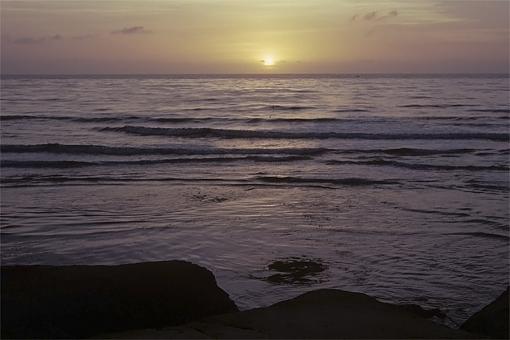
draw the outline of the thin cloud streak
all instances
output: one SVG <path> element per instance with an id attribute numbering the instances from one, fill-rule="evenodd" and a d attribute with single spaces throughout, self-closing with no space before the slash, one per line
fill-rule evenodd
<path id="1" fill-rule="evenodd" d="M 98 37 L 98 35 L 96 34 L 84 34 L 82 35 L 72 36 L 71 39 L 76 40 L 87 40 L 92 39 Z"/>
<path id="2" fill-rule="evenodd" d="M 364 15 L 363 19 L 369 21 L 375 19 L 377 16 L 377 11 L 373 11 L 371 12 L 370 12 Z"/>
<path id="3" fill-rule="evenodd" d="M 152 33 L 152 32 L 147 30 L 142 26 L 133 26 L 129 27 L 126 27 L 120 30 L 116 30 L 111 32 L 113 34 L 122 34 L 126 35 L 139 34 L 145 34 Z"/>
<path id="4" fill-rule="evenodd" d="M 392 10 L 387 12 L 387 14 L 383 15 L 382 15 L 377 11 L 373 11 L 363 14 L 356 14 L 352 16 L 350 20 L 351 22 L 358 21 L 362 19 L 366 21 L 382 21 L 388 18 L 397 17 L 399 13 L 397 10 Z"/>
<path id="5" fill-rule="evenodd" d="M 7 42 L 15 44 L 28 45 L 39 44 L 52 41 L 61 40 L 64 38 L 59 34 L 55 34 L 55 35 L 43 37 L 23 37 L 12 39 L 8 37 L 6 39 Z"/>

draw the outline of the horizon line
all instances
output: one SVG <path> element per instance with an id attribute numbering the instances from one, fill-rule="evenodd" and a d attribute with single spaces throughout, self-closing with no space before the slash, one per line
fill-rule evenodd
<path id="1" fill-rule="evenodd" d="M 510 76 L 510 71 L 504 72 L 349 72 L 343 73 L 339 72 L 319 73 L 315 73 L 311 72 L 307 73 L 10 73 L 4 74 L 0 73 L 0 77 L 29 76 L 362 76 L 385 75 L 441 75 L 445 76 L 452 75 L 505 75 Z"/>

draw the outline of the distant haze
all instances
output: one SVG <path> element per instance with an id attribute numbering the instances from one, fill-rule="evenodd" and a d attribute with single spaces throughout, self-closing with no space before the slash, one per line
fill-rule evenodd
<path id="1" fill-rule="evenodd" d="M 1 73 L 6 74 L 58 74 L 175 73 L 507 73 L 509 69 L 509 1 L 480 1 L 364 0 L 274 0 L 242 1 L 238 0 L 98 1 L 2 1 L 0 5 L 1 13 Z"/>

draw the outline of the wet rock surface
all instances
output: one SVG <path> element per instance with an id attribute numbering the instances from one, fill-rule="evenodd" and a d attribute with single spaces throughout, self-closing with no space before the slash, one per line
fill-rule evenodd
<path id="1" fill-rule="evenodd" d="M 276 273 L 265 278 L 265 281 L 276 284 L 305 284 L 319 282 L 318 275 L 326 270 L 328 266 L 317 259 L 311 259 L 294 257 L 286 259 L 276 260 L 268 265 L 269 270 Z"/>

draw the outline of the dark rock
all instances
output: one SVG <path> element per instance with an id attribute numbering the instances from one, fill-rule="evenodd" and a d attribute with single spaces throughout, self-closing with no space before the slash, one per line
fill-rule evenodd
<path id="1" fill-rule="evenodd" d="M 401 304 L 403 305 L 399 305 L 410 312 L 414 313 L 425 318 L 431 318 L 436 317 L 440 319 L 442 319 L 446 318 L 446 314 L 439 309 L 437 308 L 430 309 L 426 309 L 418 305 L 414 304 Z"/>
<path id="2" fill-rule="evenodd" d="M 461 325 L 461 328 L 467 331 L 499 339 L 509 339 L 509 287 L 508 289 L 495 300 L 468 319 L 465 323 Z"/>
<path id="3" fill-rule="evenodd" d="M 277 260 L 268 265 L 268 269 L 272 271 L 279 272 L 265 278 L 266 281 L 277 284 L 296 284 L 294 283 L 303 284 L 319 281 L 317 279 L 313 279 L 320 273 L 327 269 L 327 266 L 320 261 L 315 259 L 297 258 L 296 257 L 281 260 Z"/>
<path id="4" fill-rule="evenodd" d="M 475 338 L 471 334 L 437 324 L 401 306 L 384 303 L 364 294 L 331 289 L 323 289 L 306 293 L 293 299 L 275 304 L 269 307 L 215 316 L 181 326 L 164 328 L 159 330 L 151 329 L 103 335 L 103 338 L 203 338 L 226 339 L 241 338 L 296 339 L 374 339 L 389 338 L 398 339 L 421 338 Z"/>
<path id="5" fill-rule="evenodd" d="M 77 338 L 88 337 L 105 332 L 176 325 L 212 315 L 236 311 L 237 308 L 224 291 L 218 287 L 212 273 L 206 269 L 184 261 L 169 261 L 111 266 L 7 266 L 1 268 L 1 338 Z"/>

